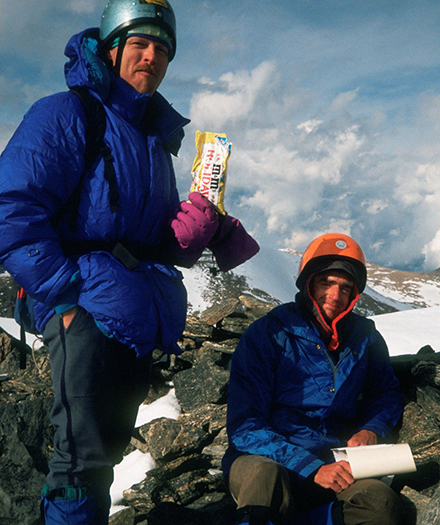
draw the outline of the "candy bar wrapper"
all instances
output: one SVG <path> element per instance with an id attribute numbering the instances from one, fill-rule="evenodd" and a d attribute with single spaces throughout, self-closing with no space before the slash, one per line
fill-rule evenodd
<path id="1" fill-rule="evenodd" d="M 227 172 L 227 164 L 232 148 L 232 143 L 229 142 L 225 134 L 196 131 L 196 140 L 197 154 L 192 167 L 192 181 L 190 192 L 196 191 L 206 197 L 216 208 L 221 214 L 225 215 L 224 200 Z"/>

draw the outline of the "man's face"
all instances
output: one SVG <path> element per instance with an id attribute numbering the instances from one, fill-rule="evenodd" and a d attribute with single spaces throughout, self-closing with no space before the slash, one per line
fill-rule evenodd
<path id="1" fill-rule="evenodd" d="M 337 270 L 329 270 L 331 271 L 321 273 L 315 276 L 313 280 L 311 292 L 314 299 L 317 303 L 326 321 L 331 322 L 343 312 L 348 307 L 354 286 L 354 280 L 345 272 Z"/>
<path id="2" fill-rule="evenodd" d="M 146 93 L 153 95 L 161 83 L 165 75 L 168 64 L 168 49 L 164 44 L 144 37 L 132 36 L 127 39 L 123 52 L 122 57 L 119 75 L 123 79 L 140 93 Z M 109 50 L 109 58 L 115 67 L 118 47 Z"/>

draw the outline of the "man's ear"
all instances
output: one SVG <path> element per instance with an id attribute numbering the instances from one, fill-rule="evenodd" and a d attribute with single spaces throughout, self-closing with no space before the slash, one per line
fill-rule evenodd
<path id="1" fill-rule="evenodd" d="M 116 59 L 117 51 L 117 46 L 116 48 L 112 48 L 104 49 L 103 52 L 103 57 L 104 61 L 109 68 L 111 69 L 114 67 Z"/>

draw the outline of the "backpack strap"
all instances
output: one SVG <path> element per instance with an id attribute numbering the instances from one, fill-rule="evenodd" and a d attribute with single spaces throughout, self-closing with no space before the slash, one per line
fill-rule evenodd
<path id="1" fill-rule="evenodd" d="M 28 295 L 22 287 L 18 286 L 14 311 L 14 319 L 20 327 L 20 338 L 21 344 L 19 348 L 19 353 L 20 369 L 26 369 L 26 332 L 35 333 L 36 328 L 33 311 L 33 299 Z"/>
<path id="2" fill-rule="evenodd" d="M 85 164 L 80 180 L 70 199 L 68 222 L 69 226 L 72 231 L 76 231 L 76 221 L 78 213 L 80 197 L 84 175 L 92 166 L 100 154 L 103 158 L 104 162 L 104 174 L 109 186 L 109 203 L 111 212 L 114 213 L 118 211 L 119 207 L 119 196 L 114 165 L 114 160 L 110 149 L 105 143 L 104 139 L 106 128 L 106 112 L 101 102 L 91 94 L 87 88 L 79 86 L 69 88 L 80 100 L 84 109 L 87 123 L 86 136 L 86 143 L 84 155 Z"/>

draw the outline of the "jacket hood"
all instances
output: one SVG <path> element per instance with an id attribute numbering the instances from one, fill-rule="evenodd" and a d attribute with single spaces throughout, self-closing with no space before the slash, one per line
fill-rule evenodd
<path id="1" fill-rule="evenodd" d="M 111 74 L 104 61 L 99 42 L 99 28 L 90 28 L 71 37 L 65 49 L 65 54 L 68 60 L 65 65 L 64 70 L 67 86 L 70 88 L 74 86 L 84 86 L 98 94 L 100 98 L 104 101 L 108 98 L 111 86 Z"/>
<path id="2" fill-rule="evenodd" d="M 139 93 L 130 85 L 121 78 L 116 76 L 105 64 L 100 44 L 98 28 L 90 28 L 71 37 L 64 52 L 68 59 L 64 68 L 66 83 L 69 88 L 76 86 L 84 86 L 97 95 L 100 100 L 124 118 L 137 126 L 141 126 L 141 121 L 148 106 L 149 127 L 153 127 L 173 155 L 177 155 L 184 134 L 182 128 L 191 121 L 181 116 L 157 91 L 152 97 L 148 94 Z"/>

